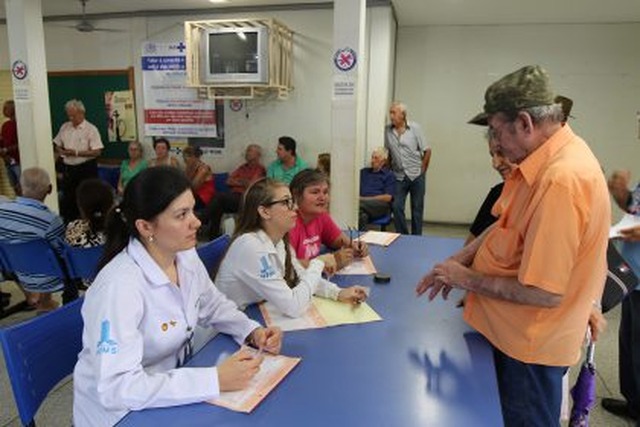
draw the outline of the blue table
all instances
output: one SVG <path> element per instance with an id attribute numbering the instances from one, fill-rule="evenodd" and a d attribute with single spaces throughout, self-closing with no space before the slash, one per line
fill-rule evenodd
<path id="1" fill-rule="evenodd" d="M 282 354 L 302 357 L 302 361 L 278 387 L 250 414 L 241 414 L 207 404 L 199 404 L 131 412 L 118 426 L 235 426 L 269 427 L 298 426 L 380 426 L 401 427 L 424 426 L 502 426 L 502 421 L 491 349 L 484 338 L 470 329 L 461 318 L 461 310 L 454 307 L 460 293 L 451 293 L 449 301 L 437 300 L 428 304 L 426 297 L 416 299 L 414 290 L 417 282 L 433 265 L 461 247 L 462 239 L 402 236 L 387 248 L 371 247 L 371 253 L 378 271 L 390 274 L 392 279 L 389 284 L 374 284 L 371 277 L 344 276 L 335 278 L 340 285 L 359 284 L 371 286 L 370 304 L 385 320 L 379 322 L 286 333 Z M 228 336 L 217 336 L 192 359 L 191 366 L 209 366 L 215 363 L 221 352 L 234 352 L 238 347 Z M 247 312 L 251 317 L 261 319 L 259 311 L 251 306 Z"/>

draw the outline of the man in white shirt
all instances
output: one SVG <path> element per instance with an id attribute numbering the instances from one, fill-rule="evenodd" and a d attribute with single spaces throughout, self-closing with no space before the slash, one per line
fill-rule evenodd
<path id="1" fill-rule="evenodd" d="M 61 213 L 66 223 L 79 217 L 79 213 L 76 203 L 76 188 L 83 180 L 91 178 L 97 178 L 98 174 L 97 163 L 97 158 L 101 153 L 104 147 L 98 129 L 92 124 L 85 120 L 85 107 L 81 100 L 72 99 L 65 104 L 65 110 L 69 121 L 63 124 L 53 141 L 55 145 L 56 154 L 61 158 L 64 166 L 63 175 L 63 196 L 61 206 Z"/>

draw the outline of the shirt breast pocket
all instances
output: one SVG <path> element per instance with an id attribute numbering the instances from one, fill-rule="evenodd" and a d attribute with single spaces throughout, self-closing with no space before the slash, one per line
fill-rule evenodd
<path id="1" fill-rule="evenodd" d="M 483 245 L 487 253 L 489 260 L 494 266 L 504 270 L 513 271 L 517 271 L 519 267 L 523 249 L 523 240 L 520 234 L 517 230 L 505 228 L 495 228 L 487 236 Z"/>

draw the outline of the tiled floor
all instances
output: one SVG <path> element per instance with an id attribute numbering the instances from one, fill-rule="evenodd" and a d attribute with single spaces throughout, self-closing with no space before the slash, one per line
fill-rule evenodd
<path id="1" fill-rule="evenodd" d="M 617 333 L 620 316 L 620 309 L 618 307 L 605 315 L 608 321 L 608 328 L 598 342 L 596 349 L 596 362 L 598 375 L 597 382 L 597 394 L 598 400 L 590 417 L 590 426 L 615 427 L 630 427 L 634 424 L 609 414 L 601 409 L 600 400 L 604 397 L 619 397 L 619 385 L 617 373 Z M 45 401 L 36 418 L 36 422 L 39 426 L 52 427 L 62 426 L 67 427 L 71 425 L 72 391 L 72 381 L 70 377 L 63 381 L 50 395 Z M 20 425 L 3 359 L 0 363 L 0 427 L 16 427 Z M 467 227 L 435 224 L 426 224 L 424 234 L 451 237 L 467 237 Z M 0 327 L 15 323 L 31 317 L 36 314 L 22 312 L 5 319 L 0 320 Z M 9 289 L 15 294 L 13 299 L 18 300 L 21 294 L 14 285 L 7 282 L 1 286 L 5 292 Z M 574 383 L 579 367 L 574 367 L 570 373 L 570 384 Z M 568 425 L 564 421 L 563 426 Z"/>

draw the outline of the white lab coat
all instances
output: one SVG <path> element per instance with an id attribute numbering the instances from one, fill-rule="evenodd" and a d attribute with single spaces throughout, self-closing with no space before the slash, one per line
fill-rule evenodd
<path id="1" fill-rule="evenodd" d="M 179 405 L 207 400 L 220 394 L 216 367 L 194 368 L 179 367 L 184 361 L 184 354 L 196 324 L 212 325 L 220 331 L 231 335 L 238 343 L 242 343 L 252 330 L 261 325 L 249 319 L 218 291 L 212 283 L 204 266 L 193 249 L 179 253 L 176 260 L 180 288 L 171 282 L 137 239 L 132 239 L 127 247 L 100 271 L 85 297 L 82 314 L 84 320 L 83 345 L 74 373 L 74 427 L 96 427 L 113 425 L 131 410 Z"/>
<path id="2" fill-rule="evenodd" d="M 264 231 L 260 231 L 247 233 L 237 238 L 230 247 L 216 277 L 216 286 L 242 309 L 248 305 L 266 300 L 273 304 L 286 315 L 292 317 L 299 317 L 307 310 L 314 294 L 319 296 L 336 300 L 340 289 L 337 285 L 321 278 L 324 264 L 320 259 L 312 259 L 307 269 L 301 266 L 292 250 L 292 262 L 300 279 L 298 285 L 291 290 L 284 279 L 285 246 L 282 240 L 276 246 Z"/>

